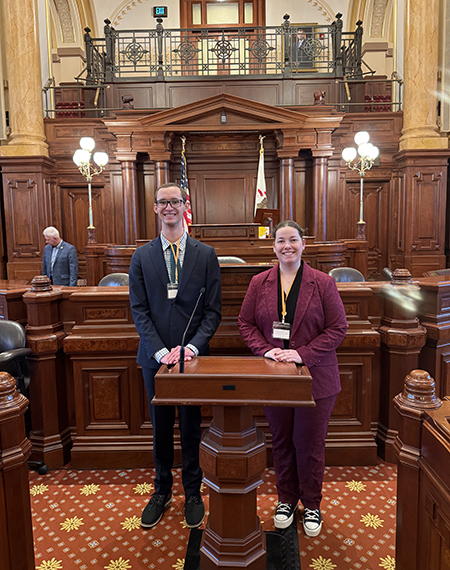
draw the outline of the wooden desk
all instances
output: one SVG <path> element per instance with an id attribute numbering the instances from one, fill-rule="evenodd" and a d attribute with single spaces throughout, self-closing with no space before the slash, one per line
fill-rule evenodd
<path id="1" fill-rule="evenodd" d="M 25 280 L 0 280 L 0 318 L 3 319 L 13 320 L 23 325 L 27 324 L 27 313 L 26 308 L 22 300 L 23 293 L 26 291 L 26 284 L 29 283 Z"/>

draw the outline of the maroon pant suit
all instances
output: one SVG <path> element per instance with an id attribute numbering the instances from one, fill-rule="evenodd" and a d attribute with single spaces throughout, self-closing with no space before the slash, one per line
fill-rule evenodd
<path id="1" fill-rule="evenodd" d="M 323 272 L 312 269 L 303 261 L 303 274 L 288 346 L 297 351 L 312 375 L 312 394 L 316 403 L 316 408 L 264 407 L 272 435 L 274 462 L 277 480 L 278 497 L 280 502 L 295 504 L 300 499 L 305 507 L 315 509 L 320 507 L 325 460 L 325 441 L 329 421 L 337 395 L 341 388 L 337 360 L 336 350 L 344 337 L 348 326 L 342 301 L 333 278 Z M 279 321 L 278 308 L 278 265 L 254 277 L 250 284 L 239 315 L 238 324 L 241 336 L 255 355 L 262 356 L 274 347 L 284 348 L 283 340 L 272 338 L 273 322 Z"/>

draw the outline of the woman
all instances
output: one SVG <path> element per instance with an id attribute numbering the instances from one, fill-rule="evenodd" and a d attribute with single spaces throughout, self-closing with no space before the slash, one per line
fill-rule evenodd
<path id="1" fill-rule="evenodd" d="M 292 523 L 299 499 L 304 507 L 303 527 L 307 536 L 314 537 L 320 533 L 322 525 L 320 507 L 325 461 L 325 440 L 329 421 L 340 387 L 336 350 L 344 337 L 348 326 L 343 305 L 333 278 L 322 272 L 311 268 L 301 260 L 305 244 L 302 230 L 298 224 L 292 221 L 284 221 L 277 225 L 274 234 L 274 251 L 279 261 L 277 266 L 254 277 L 250 284 L 242 306 L 238 321 L 240 333 L 249 348 L 255 354 L 281 362 L 292 362 L 306 365 L 312 377 L 312 393 L 317 406 L 313 408 L 264 407 L 272 436 L 274 463 L 277 481 L 278 501 L 274 520 L 275 528 L 286 528 Z"/>

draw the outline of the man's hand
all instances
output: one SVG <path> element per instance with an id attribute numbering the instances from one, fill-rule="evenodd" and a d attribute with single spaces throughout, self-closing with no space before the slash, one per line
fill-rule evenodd
<path id="1" fill-rule="evenodd" d="M 185 352 L 184 361 L 188 361 L 195 357 L 195 356 L 194 352 L 190 349 L 191 348 L 185 347 Z M 176 353 L 178 357 L 176 361 L 177 362 L 179 361 L 181 345 L 178 346 L 172 349 L 171 353 L 175 352 Z"/>
<path id="2" fill-rule="evenodd" d="M 161 360 L 161 363 L 167 365 L 173 365 L 179 362 L 180 358 L 180 351 L 181 345 L 178 346 L 171 349 L 170 353 L 166 354 Z M 195 354 L 189 348 L 185 348 L 185 361 L 188 361 L 195 357 Z"/>

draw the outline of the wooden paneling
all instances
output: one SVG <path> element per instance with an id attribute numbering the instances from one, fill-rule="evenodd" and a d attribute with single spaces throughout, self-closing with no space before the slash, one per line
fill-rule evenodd
<path id="1" fill-rule="evenodd" d="M 127 288 L 118 288 L 113 292 L 107 292 L 103 289 L 86 288 L 72 294 L 70 300 L 75 306 L 75 325 L 64 342 L 64 351 L 73 364 L 76 417 L 76 433 L 72 450 L 72 464 L 78 467 L 118 465 L 126 461 L 129 466 L 146 466 L 150 459 L 143 450 L 151 439 L 144 389 L 135 360 L 138 338 L 129 309 Z M 371 382 L 373 358 L 379 343 L 379 335 L 372 328 L 368 319 L 368 300 L 372 294 L 370 288 L 346 286 L 341 290 L 350 325 L 349 333 L 339 349 L 338 356 L 343 386 L 330 427 L 327 443 L 327 461 L 334 464 L 371 464 L 376 462 L 376 445 L 371 428 Z M 222 267 L 223 299 L 223 320 L 211 343 L 211 355 L 245 355 L 249 353 L 238 333 L 236 322 L 242 300 L 252 276 L 267 268 L 260 266 L 243 266 Z M 257 422 L 267 431 L 267 423 L 260 410 L 255 410 Z M 209 413 L 205 408 L 203 416 L 206 425 L 211 420 Z M 179 449 L 178 435 L 175 442 Z"/>
<path id="2" fill-rule="evenodd" d="M 99 367 L 100 359 L 96 359 L 92 368 L 86 358 L 80 370 L 81 384 L 77 383 L 77 388 L 82 387 L 83 409 L 87 412 L 84 417 L 85 429 L 92 433 L 96 430 L 117 430 L 130 428 L 130 408 L 128 395 L 130 391 L 129 372 L 128 373 L 129 362 L 108 358 L 107 362 L 103 359 L 103 367 Z M 76 397 L 81 395 L 76 392 Z"/>
<path id="3" fill-rule="evenodd" d="M 429 372 L 436 381 L 436 394 L 442 398 L 450 394 L 450 337 L 449 333 L 450 321 L 450 281 L 439 281 L 439 278 L 424 278 L 419 281 L 421 286 L 421 300 L 419 317 L 422 325 L 426 327 L 427 333 L 426 344 L 419 355 L 419 366 Z"/>
<path id="4" fill-rule="evenodd" d="M 295 186 L 294 201 L 294 220 L 302 227 L 305 232 L 305 235 L 311 235 L 311 230 L 309 222 L 311 215 L 311 204 L 312 172 L 310 166 L 305 158 L 303 157 L 295 161 L 295 167 L 294 182 Z"/>
<path id="5" fill-rule="evenodd" d="M 200 224 L 213 223 L 246 223 L 253 221 L 255 193 L 259 154 L 259 141 L 256 133 L 248 134 L 244 133 L 239 136 L 224 134 L 220 135 L 190 135 L 187 141 L 188 171 L 189 185 L 194 223 Z M 273 136 L 268 136 L 265 140 L 265 177 L 269 207 L 277 207 L 278 197 L 278 185 L 277 166 L 275 156 L 275 141 Z M 173 170 L 174 180 L 180 180 L 180 164 L 178 158 L 174 161 Z M 174 154 L 179 157 L 182 148 L 177 136 L 174 142 Z"/>
<path id="6" fill-rule="evenodd" d="M 343 199 L 339 191 L 340 185 L 339 179 L 340 173 L 340 165 L 337 159 L 333 158 L 328 161 L 328 170 L 327 191 L 325 204 L 326 210 L 326 239 L 329 241 L 340 239 L 344 236 L 348 238 L 352 237 L 356 237 L 356 233 L 346 235 L 343 230 L 342 223 L 349 215 L 344 216 L 340 215 L 344 210 Z M 313 208 L 313 204 L 309 204 L 309 209 Z"/>
<path id="7" fill-rule="evenodd" d="M 194 221 L 198 223 L 252 221 L 259 146 L 258 135 L 261 130 L 265 136 L 265 173 L 269 207 L 280 207 L 308 229 L 323 201 L 322 184 L 315 188 L 310 147 L 323 160 L 330 154 L 328 165 L 321 168 L 324 179 L 325 207 L 321 211 L 324 238 L 335 240 L 355 237 L 358 217 L 358 176 L 343 165 L 339 157 L 343 147 L 353 143 L 353 134 L 365 127 L 371 132 L 371 139 L 381 150 L 381 166 L 375 166 L 365 176 L 365 213 L 369 243 L 369 273 L 376 277 L 384 266 L 409 268 L 414 276 L 444 266 L 446 170 L 447 153 L 431 151 L 403 154 L 392 163 L 392 154 L 397 147 L 401 126 L 401 113 L 383 113 L 369 118 L 363 113 L 345 117 L 324 144 L 325 130 L 319 137 L 314 129 L 301 129 L 304 115 L 312 125 L 325 113 L 327 121 L 340 121 L 335 111 L 324 107 L 274 107 L 225 93 L 230 87 L 252 89 L 249 82 L 237 80 L 231 83 L 192 83 L 154 85 L 157 104 L 161 105 L 159 91 L 177 87 L 183 92 L 185 107 L 162 112 L 149 111 L 130 111 L 122 113 L 115 132 L 109 119 L 107 129 L 101 119 L 46 120 L 46 131 L 52 160 L 30 159 L 23 161 L 2 157 L 6 238 L 9 278 L 31 278 L 40 272 L 43 245 L 42 228 L 53 224 L 62 231 L 63 238 L 76 245 L 80 258 L 80 277 L 85 277 L 86 270 L 81 255 L 87 240 L 86 185 L 71 158 L 81 136 L 94 136 L 98 149 L 108 151 L 110 161 L 104 174 L 94 179 L 94 219 L 99 243 L 125 244 L 127 238 L 124 225 L 125 200 L 129 197 L 124 191 L 120 160 L 126 160 L 116 145 L 130 145 L 128 161 L 136 161 L 136 217 L 139 221 L 139 237 L 150 239 L 157 235 L 159 228 L 152 206 L 154 187 L 160 179 L 179 179 L 181 136 L 184 128 L 187 135 L 186 155 Z M 19 208 L 34 222 L 18 230 L 14 218 Z M 220 97 L 203 104 L 205 88 L 221 86 Z M 223 131 L 219 119 L 223 107 L 227 112 L 230 123 Z M 283 103 L 287 105 L 288 85 L 283 83 Z M 134 134 L 134 123 L 146 131 Z M 262 83 L 256 80 L 258 91 L 263 92 Z M 294 121 L 298 129 L 291 131 L 290 121 Z M 150 125 L 156 120 L 155 136 Z M 189 89 L 196 89 L 196 95 L 189 95 Z M 144 84 L 129 86 L 142 88 Z"/>
<path id="8" fill-rule="evenodd" d="M 107 104 L 109 108 L 122 108 L 122 95 L 132 95 L 134 99 L 134 108 L 140 108 L 153 109 L 172 108 L 202 100 L 206 97 L 226 93 L 271 105 L 299 105 L 312 106 L 314 102 L 314 92 L 318 89 L 326 92 L 325 101 L 330 105 L 339 101 L 339 87 L 333 80 L 312 78 L 278 79 L 280 78 L 265 79 L 235 78 L 229 79 L 222 77 L 216 80 L 209 77 L 207 81 L 169 81 L 149 84 L 143 83 L 112 84 L 106 92 Z"/>
<path id="9" fill-rule="evenodd" d="M 35 256 L 37 236 L 33 235 L 37 229 L 31 224 L 24 224 L 24 219 L 36 220 L 37 214 L 37 185 L 34 180 L 22 178 L 18 178 L 13 181 L 11 180 L 6 189 L 9 206 L 8 210 L 11 215 L 10 221 L 11 227 L 10 235 L 12 236 L 14 245 L 14 253 L 19 256 Z"/>
<path id="10" fill-rule="evenodd" d="M 27 289 L 23 286 L 27 283 L 24 279 L 23 281 L 0 281 L 0 319 L 14 320 L 25 326 L 27 322 L 27 314 L 26 307 L 23 302 L 22 296 Z"/>
<path id="11" fill-rule="evenodd" d="M 197 189 L 197 198 L 199 205 L 199 219 L 205 222 L 208 220 L 212 223 L 225 223 L 230 217 L 238 223 L 244 223 L 249 217 L 249 212 L 252 206 L 252 197 L 253 192 L 251 192 L 245 176 L 235 176 L 233 180 L 229 179 L 226 174 L 220 175 L 214 175 L 210 174 L 203 177 L 201 189 Z M 220 202 L 221 208 L 217 207 Z M 200 213 L 203 210 L 203 217 Z"/>
<path id="12" fill-rule="evenodd" d="M 409 269 L 413 275 L 421 275 L 428 271 L 445 267 L 445 223 L 447 192 L 447 166 L 449 151 L 445 150 L 440 151 L 436 150 L 426 152 L 415 150 L 401 152 L 394 156 L 398 169 L 398 175 L 394 192 L 394 214 L 397 227 L 393 228 L 396 233 L 396 238 L 391 257 L 394 261 L 396 267 L 403 267 Z"/>
<path id="13" fill-rule="evenodd" d="M 70 449 L 69 430 L 73 438 L 72 458 L 77 467 L 119 467 L 124 464 L 139 466 L 149 465 L 152 432 L 148 417 L 147 401 L 140 371 L 135 361 L 139 339 L 132 320 L 127 288 L 75 288 L 63 287 L 48 293 L 26 294 L 29 344 L 33 351 L 32 357 L 34 414 L 39 414 L 32 442 L 39 455 L 49 458 L 54 466 L 61 466 Z M 369 464 L 377 461 L 377 448 L 374 435 L 378 426 L 379 454 L 392 453 L 398 423 L 392 414 L 391 399 L 400 389 L 405 372 L 417 367 L 417 360 L 425 335 L 415 319 L 401 319 L 401 310 L 385 300 L 384 288 L 392 286 L 385 282 L 338 284 L 350 328 L 337 352 L 342 386 L 331 421 L 327 442 L 327 460 L 329 464 Z M 437 389 L 445 392 L 449 384 L 448 364 L 447 312 L 449 283 L 435 278 L 425 278 L 419 281 L 423 291 L 420 301 L 421 322 L 427 327 L 428 339 L 420 365 L 433 364 L 436 371 Z M 244 356 L 250 354 L 239 334 L 236 323 L 242 301 L 252 276 L 265 270 L 267 265 L 222 266 L 222 321 L 211 343 L 211 354 Z M 271 441 L 262 409 L 254 408 L 255 417 Z M 206 407 L 203 411 L 204 425 L 208 425 L 213 411 Z M 383 338 L 383 360 L 380 374 L 379 356 L 380 332 Z M 8 290 L 11 295 L 23 295 L 24 288 Z M 383 324 L 379 333 L 370 321 Z M 178 434 L 175 442 L 179 451 Z"/>
<path id="14" fill-rule="evenodd" d="M 448 400 L 440 401 L 435 398 L 433 381 L 424 377 L 423 371 L 418 371 L 421 377 L 414 380 L 414 372 L 406 379 L 403 395 L 396 395 L 395 405 L 401 419 L 399 435 L 396 450 L 399 462 L 398 473 L 398 493 L 396 547 L 396 570 L 447 570 L 450 566 L 450 442 L 448 426 L 448 418 L 450 414 L 450 404 Z"/>
<path id="15" fill-rule="evenodd" d="M 31 445 L 26 437 L 24 416 L 28 405 L 28 400 L 16 391 L 16 382 L 7 372 L 0 372 L 0 435 L 2 460 L 0 464 L 0 556 L 2 570 L 30 570 L 35 567 L 33 540 L 33 529 L 27 460 L 31 451 Z"/>
<path id="16" fill-rule="evenodd" d="M 80 187 L 72 187 L 70 188 L 60 187 L 62 196 L 62 212 L 63 218 L 61 232 L 65 241 L 75 246 L 79 257 L 83 255 L 87 239 L 87 228 L 89 224 L 89 205 L 87 185 L 80 185 Z M 105 242 L 104 232 L 106 226 L 103 222 L 103 213 L 105 209 L 102 199 L 102 188 L 95 185 L 92 186 L 92 202 L 94 226 L 96 226 L 96 233 L 97 241 L 101 243 Z"/>
<path id="17" fill-rule="evenodd" d="M 6 244 L 8 259 L 8 279 L 30 279 L 41 272 L 41 253 L 45 244 L 42 234 L 42 230 L 49 225 L 55 225 L 61 221 L 58 207 L 60 203 L 55 190 L 54 161 L 44 157 L 29 157 L 25 160 L 21 157 L 2 157 L 3 194 L 5 218 Z"/>

